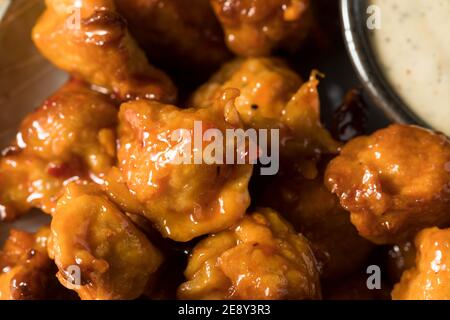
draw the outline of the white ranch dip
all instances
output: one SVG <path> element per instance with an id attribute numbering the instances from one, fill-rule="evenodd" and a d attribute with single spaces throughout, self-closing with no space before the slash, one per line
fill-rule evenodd
<path id="1" fill-rule="evenodd" d="M 373 46 L 378 60 L 383 70 L 385 76 L 405 103 L 420 117 L 436 129 L 450 135 L 450 0 L 372 0 L 371 3 L 379 7 L 381 11 L 381 28 L 373 32 Z"/>

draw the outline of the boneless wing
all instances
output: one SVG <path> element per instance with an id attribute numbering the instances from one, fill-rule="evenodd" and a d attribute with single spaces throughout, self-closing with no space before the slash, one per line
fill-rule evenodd
<path id="1" fill-rule="evenodd" d="M 17 145 L 27 153 L 48 161 L 67 163 L 77 157 L 91 172 L 99 175 L 103 174 L 115 163 L 115 134 L 118 109 L 108 97 L 93 91 L 85 84 L 75 81 L 70 81 L 61 88 L 44 102 L 42 106 L 31 113 L 22 121 L 16 141 Z"/>
<path id="2" fill-rule="evenodd" d="M 268 56 L 272 51 L 281 47 L 286 48 L 297 47 L 307 36 L 311 27 L 312 19 L 309 0 L 210 0 L 216 14 L 222 24 L 225 34 L 225 39 L 229 48 L 238 55 L 243 56 Z"/>
<path id="3" fill-rule="evenodd" d="M 351 219 L 361 235 L 378 244 L 397 243 L 410 239 L 418 230 L 431 226 L 444 226 L 450 223 L 450 172 L 447 167 L 450 160 L 450 143 L 447 137 L 418 127 L 401 125 L 392 125 L 369 136 L 360 137 L 350 141 L 342 150 L 341 154 L 328 165 L 325 178 L 329 190 L 338 195 L 342 206 L 351 212 Z"/>
<path id="4" fill-rule="evenodd" d="M 141 98 L 173 102 L 176 98 L 176 89 L 167 75 L 149 64 L 144 53 L 138 46 L 128 31 L 126 21 L 117 11 L 113 0 L 46 0 L 47 8 L 33 29 L 32 37 L 34 42 L 43 55 L 58 67 L 94 85 L 115 95 L 122 100 Z"/>
<path id="5" fill-rule="evenodd" d="M 116 154 L 115 132 L 117 123 L 117 109 L 107 96 L 92 91 L 86 84 L 76 81 L 70 81 L 45 101 L 43 105 L 27 116 L 22 122 L 16 138 L 0 159 L 0 203 L 2 210 L 1 218 L 5 220 L 13 220 L 34 207 L 38 208 L 49 214 L 53 213 L 57 198 L 61 195 L 63 185 L 68 181 L 77 180 L 81 182 L 90 179 L 100 181 L 105 174 L 115 162 Z"/>
<path id="6" fill-rule="evenodd" d="M 246 128 L 263 129 L 278 129 L 280 140 L 278 141 L 281 160 L 291 166 L 294 162 L 304 175 L 313 178 L 317 175 L 316 163 L 321 154 L 336 153 L 339 145 L 330 135 L 320 122 L 320 103 L 318 91 L 319 80 L 317 72 L 312 72 L 309 80 L 305 82 L 279 58 L 250 58 L 246 59 L 238 59 L 226 64 L 206 83 L 197 90 L 191 98 L 190 104 L 195 107 L 210 107 L 225 88 L 236 88 L 240 90 L 240 94 L 235 103 L 238 112 Z"/>
<path id="7" fill-rule="evenodd" d="M 93 185 L 81 186 L 73 183 L 68 185 L 63 196 L 58 202 L 56 210 L 51 223 L 51 235 L 49 247 L 49 254 L 54 260 L 59 270 L 57 277 L 64 286 L 77 292 L 81 299 L 109 300 L 114 299 L 133 299 L 138 297 L 146 290 L 163 259 L 160 252 L 132 222 L 129 218 L 114 205 L 103 193 L 98 186 Z M 76 278 L 77 272 L 78 267 L 78 283 Z"/>
<path id="8" fill-rule="evenodd" d="M 67 174 L 56 176 L 52 175 L 51 170 L 47 162 L 36 157 L 19 154 L 17 155 L 8 155 L 0 159 L 0 219 L 4 221 L 11 221 L 15 220 L 23 215 L 33 208 L 38 208 L 50 214 L 54 211 L 57 198 L 59 196 L 65 180 L 73 177 L 69 170 Z"/>
<path id="9" fill-rule="evenodd" d="M 206 129 L 217 129 L 225 135 L 227 129 L 242 128 L 233 104 L 236 93 L 233 89 L 226 92 L 214 107 L 202 109 L 180 109 L 174 106 L 147 101 L 138 101 L 126 103 L 121 106 L 119 118 L 119 141 L 118 156 L 119 166 L 127 186 L 145 208 L 143 214 L 156 225 L 163 235 L 177 241 L 188 241 L 195 237 L 212 232 L 217 232 L 235 224 L 244 214 L 250 202 L 248 184 L 252 171 L 252 164 L 225 164 L 225 137 L 217 152 L 221 155 L 218 162 L 216 157 L 211 158 L 194 144 L 195 135 L 200 138 L 202 149 L 206 148 L 207 143 L 202 141 Z M 195 131 L 196 122 L 202 127 Z M 231 150 L 236 154 L 236 146 Z"/>
<path id="10" fill-rule="evenodd" d="M 178 288 L 178 298 L 185 299 L 266 299 L 270 300 L 283 299 L 320 299 L 321 292 L 316 261 L 308 240 L 301 235 L 296 233 L 290 225 L 271 209 L 260 209 L 245 218 L 233 228 L 210 236 L 200 242 L 191 253 L 185 274 L 187 281 Z"/>
<path id="11" fill-rule="evenodd" d="M 415 262 L 415 266 L 404 272 L 399 283 L 394 288 L 392 295 L 393 300 L 450 300 L 450 229 L 439 229 L 435 227 L 422 230 L 415 238 L 415 247 L 417 251 Z"/>

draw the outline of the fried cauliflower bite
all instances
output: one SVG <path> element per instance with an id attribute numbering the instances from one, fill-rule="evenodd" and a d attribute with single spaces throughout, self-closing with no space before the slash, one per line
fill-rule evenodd
<path id="1" fill-rule="evenodd" d="M 56 202 L 65 181 L 63 180 L 73 178 L 70 169 L 62 175 L 55 176 L 52 172 L 53 168 L 46 162 L 36 157 L 19 154 L 17 155 L 9 155 L 0 159 L 0 220 L 5 221 L 11 221 L 15 220 L 26 213 L 33 208 L 38 208 L 49 214 L 53 213 Z"/>
<path id="2" fill-rule="evenodd" d="M 94 185 L 81 186 L 73 183 L 67 186 L 64 196 L 58 201 L 57 208 L 51 223 L 51 236 L 49 246 L 49 256 L 54 259 L 59 270 L 57 277 L 64 286 L 77 292 L 81 299 L 86 300 L 96 299 L 100 300 L 109 299 L 133 299 L 139 297 L 145 290 L 152 276 L 156 272 L 162 261 L 161 254 L 138 228 L 134 226 L 131 220 L 123 213 Z M 81 280 L 78 287 L 69 271 L 71 266 L 79 267 Z"/>
<path id="3" fill-rule="evenodd" d="M 135 215 L 145 211 L 145 205 L 138 200 L 133 192 L 128 189 L 126 179 L 121 172 L 117 167 L 113 167 L 106 175 L 104 178 L 104 183 L 102 184 L 102 188 L 109 198 L 113 202 L 123 211 Z"/>
<path id="4" fill-rule="evenodd" d="M 248 126 L 264 127 L 264 119 L 273 120 L 278 120 L 281 116 L 288 102 L 302 84 L 302 80 L 299 75 L 290 69 L 283 60 L 276 58 L 250 58 L 246 59 L 238 58 L 226 64 L 217 72 L 213 75 L 209 81 L 198 89 L 193 95 L 191 104 L 196 107 L 209 107 L 216 99 L 218 94 L 225 88 L 236 88 L 240 90 L 240 95 L 236 100 L 236 106 L 244 123 Z"/>
<path id="5" fill-rule="evenodd" d="M 15 229 L 11 230 L 9 236 L 0 253 L 0 300 L 25 300 L 48 299 L 53 297 L 49 295 L 50 282 L 54 276 L 53 271 L 53 263 L 48 257 L 46 247 L 49 229 L 45 227 L 40 230 L 35 234 L 31 234 L 26 232 Z"/>
<path id="6" fill-rule="evenodd" d="M 1 219 L 6 220 L 13 220 L 34 207 L 38 208 L 49 214 L 53 213 L 56 202 L 66 181 L 77 180 L 101 179 L 109 170 L 115 162 L 115 128 L 117 124 L 117 109 L 108 98 L 91 90 L 85 85 L 76 81 L 70 81 L 44 102 L 42 106 L 31 113 L 23 120 L 16 138 L 11 147 L 7 148 L 3 156 L 0 160 L 0 197 Z"/>
<path id="7" fill-rule="evenodd" d="M 191 99 L 191 105 L 198 107 L 210 107 L 224 88 L 236 88 L 240 90 L 240 94 L 235 103 L 240 116 L 246 128 L 265 129 L 280 129 L 280 153 L 283 158 L 292 159 L 304 158 L 299 164 L 302 168 L 298 168 L 307 176 L 314 178 L 317 172 L 314 168 L 314 164 L 321 153 L 336 153 L 339 145 L 323 127 L 320 121 L 320 102 L 317 88 L 318 84 L 317 73 L 313 72 L 309 80 L 303 83 L 300 77 L 287 66 L 282 60 L 274 58 L 251 58 L 247 59 L 239 59 L 227 64 L 206 83 L 195 92 Z"/>
<path id="8" fill-rule="evenodd" d="M 326 280 L 336 280 L 355 272 L 367 261 L 369 255 L 373 248 L 372 244 L 358 235 L 356 228 L 351 223 L 349 213 L 342 208 L 337 197 L 327 190 L 323 183 L 322 175 L 313 180 L 298 177 L 294 179 L 291 174 L 279 175 L 268 187 L 263 198 L 264 204 L 277 210 L 301 233 L 311 240 L 315 247 L 321 254 L 317 256 L 321 267 L 321 277 Z"/>
<path id="9" fill-rule="evenodd" d="M 94 92 L 85 85 L 76 81 L 70 81 L 45 101 L 43 105 L 30 114 L 22 121 L 17 138 L 17 145 L 27 153 L 48 161 L 63 163 L 67 163 L 78 157 L 92 174 L 102 175 L 108 171 L 115 161 L 115 130 L 117 123 L 117 115 L 118 111 L 114 104 L 104 95 Z"/>
<path id="10" fill-rule="evenodd" d="M 393 300 L 450 300 L 450 229 L 439 229 L 434 227 L 425 229 L 418 233 L 415 239 L 415 246 L 417 253 L 414 267 L 404 272 L 400 282 L 394 288 L 392 295 Z"/>
<path id="11" fill-rule="evenodd" d="M 316 261 L 308 241 L 301 234 L 297 234 L 290 225 L 271 209 L 260 209 L 251 215 L 247 216 L 236 226 L 229 230 L 214 234 L 203 240 L 195 247 L 191 253 L 185 274 L 187 281 L 178 288 L 178 297 L 182 299 L 291 299 L 320 299 L 321 292 Z"/>
<path id="12" fill-rule="evenodd" d="M 252 173 L 252 164 L 226 164 L 225 157 L 227 147 L 225 133 L 227 129 L 241 129 L 239 118 L 232 104 L 237 94 L 235 90 L 227 90 L 214 107 L 201 109 L 180 109 L 174 106 L 148 101 L 138 101 L 122 104 L 119 115 L 119 139 L 118 156 L 119 166 L 128 188 L 145 208 L 144 215 L 155 224 L 163 235 L 177 241 L 187 241 L 204 234 L 220 231 L 235 224 L 244 214 L 250 203 L 248 183 Z M 225 136 L 217 150 L 210 155 L 206 152 L 210 143 L 203 141 L 196 145 L 195 139 L 202 140 L 207 129 L 218 129 Z M 240 156 L 234 143 L 233 154 Z"/>
<path id="13" fill-rule="evenodd" d="M 339 196 L 341 205 L 351 213 L 351 220 L 362 236 L 378 244 L 397 243 L 407 240 L 424 227 L 450 224 L 450 172 L 446 168 L 450 160 L 450 142 L 446 137 L 418 127 L 401 125 L 393 125 L 370 136 L 356 138 L 347 143 L 338 157 L 331 161 L 327 168 L 325 178 L 328 189 Z"/>
<path id="14" fill-rule="evenodd" d="M 208 0 L 115 0 L 118 10 L 127 20 L 128 25 L 132 34 L 151 59 L 151 61 L 170 69 L 178 69 L 197 72 L 208 71 L 214 69 L 226 60 L 230 54 L 225 45 L 221 26 L 214 14 Z"/>
<path id="15" fill-rule="evenodd" d="M 149 64 L 144 53 L 138 46 L 127 30 L 126 21 L 118 14 L 113 0 L 46 0 L 47 9 L 40 18 L 34 28 L 32 34 L 33 41 L 44 56 L 57 66 L 73 75 L 114 94 L 121 100 L 128 100 L 138 98 L 152 99 L 173 102 L 176 98 L 176 89 L 167 75 Z"/>
<path id="16" fill-rule="evenodd" d="M 275 49 L 296 46 L 302 42 L 308 34 L 312 24 L 312 19 L 309 0 L 210 0 L 214 10 L 223 27 L 225 34 L 225 39 L 228 46 L 233 52 L 240 56 L 267 56 Z"/>

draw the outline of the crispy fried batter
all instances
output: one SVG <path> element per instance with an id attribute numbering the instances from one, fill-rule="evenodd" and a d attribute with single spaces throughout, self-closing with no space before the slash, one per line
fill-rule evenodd
<path id="1" fill-rule="evenodd" d="M 239 89 L 241 94 L 236 100 L 236 106 L 243 120 L 247 126 L 264 127 L 264 120 L 267 119 L 274 121 L 280 118 L 285 107 L 288 102 L 302 84 L 301 78 L 285 64 L 283 60 L 275 58 L 250 58 L 248 59 L 237 59 L 224 65 L 217 73 L 212 76 L 210 80 L 196 91 L 192 98 L 192 105 L 196 107 L 209 107 L 215 100 L 217 95 L 225 88 L 235 88 Z"/>
<path id="2" fill-rule="evenodd" d="M 317 175 L 315 163 L 321 153 L 336 153 L 339 145 L 323 127 L 320 121 L 320 103 L 317 88 L 318 84 L 317 73 L 313 72 L 308 82 L 302 83 L 301 78 L 286 65 L 282 60 L 274 58 L 252 58 L 248 59 L 239 59 L 227 64 L 206 83 L 195 92 L 191 100 L 191 105 L 198 107 L 210 107 L 224 88 L 236 88 L 240 90 L 240 95 L 236 100 L 236 107 L 243 121 L 246 128 L 267 129 L 280 129 L 280 152 L 285 161 L 291 164 L 293 159 L 304 175 L 313 178 Z"/>
<path id="3" fill-rule="evenodd" d="M 404 272 L 400 282 L 394 288 L 392 295 L 393 300 L 450 300 L 450 229 L 439 229 L 434 227 L 422 231 L 415 237 L 415 246 L 417 253 L 414 267 Z"/>
<path id="4" fill-rule="evenodd" d="M 330 162 L 326 172 L 326 183 L 329 189 L 340 197 L 341 205 L 351 212 L 351 219 L 361 235 L 378 244 L 389 243 L 397 243 L 407 240 L 423 227 L 445 225 L 450 223 L 450 173 L 445 167 L 450 161 L 450 141 L 444 136 L 413 126 L 393 125 L 385 129 L 380 130 L 370 136 L 357 138 L 351 141 L 344 147 L 340 156 Z"/>
<path id="5" fill-rule="evenodd" d="M 59 200 L 51 225 L 52 234 L 49 249 L 50 256 L 55 260 L 59 270 L 57 276 L 61 283 L 68 288 L 76 291 L 82 299 L 135 299 L 143 293 L 152 275 L 156 272 L 162 261 L 162 257 L 160 253 L 150 242 L 141 231 L 134 226 L 131 220 L 116 207 L 95 185 L 83 186 L 75 184 L 69 184 L 63 197 Z M 69 276 L 68 271 L 71 266 L 79 266 L 81 280 L 78 288 L 76 281 Z"/>
<path id="6" fill-rule="evenodd" d="M 186 299 L 319 299 L 321 295 L 318 270 L 314 256 L 309 243 L 302 235 L 296 234 L 292 227 L 275 212 L 270 209 L 261 209 L 251 215 L 246 217 L 236 226 L 230 230 L 211 235 L 199 243 L 192 251 L 185 274 L 188 281 L 181 285 L 178 291 L 179 298 Z"/>
<path id="7" fill-rule="evenodd" d="M 115 162 L 115 129 L 117 122 L 117 110 L 108 98 L 89 89 L 85 84 L 75 81 L 70 81 L 44 102 L 42 106 L 30 114 L 22 121 L 19 132 L 12 146 L 5 151 L 6 155 L 0 159 L 0 198 L 1 218 L 5 220 L 13 220 L 25 213 L 33 207 L 40 208 L 45 212 L 51 214 L 64 184 L 70 180 L 85 180 L 102 178 Z"/>
<path id="8" fill-rule="evenodd" d="M 149 64 L 145 55 L 130 35 L 126 25 L 126 21 L 118 14 L 113 0 L 82 0 L 77 8 L 77 0 L 46 0 L 47 9 L 37 22 L 32 34 L 34 42 L 43 55 L 60 68 L 90 83 L 117 95 L 119 99 L 124 100 L 142 98 L 173 102 L 176 98 L 176 89 L 167 75 Z"/>
<path id="9" fill-rule="evenodd" d="M 91 90 L 83 84 L 72 80 L 64 86 L 44 102 L 42 106 L 27 116 L 22 122 L 16 143 L 28 154 L 32 154 L 48 161 L 67 163 L 78 157 L 93 174 L 105 174 L 114 163 L 115 151 L 115 127 L 117 123 L 117 110 L 108 98 Z"/>
<path id="10" fill-rule="evenodd" d="M 145 207 L 145 216 L 156 224 L 163 235 L 178 241 L 186 241 L 203 234 L 220 231 L 235 224 L 244 214 L 250 202 L 247 185 L 252 173 L 252 164 L 207 164 L 208 158 L 199 152 L 194 140 L 199 131 L 194 132 L 195 124 L 201 122 L 201 140 L 205 131 L 210 128 L 219 129 L 224 135 L 226 129 L 240 128 L 239 119 L 232 104 L 236 94 L 235 90 L 225 91 L 223 98 L 215 107 L 202 109 L 180 109 L 174 106 L 147 101 L 130 102 L 122 105 L 119 116 L 120 125 L 119 132 L 120 142 L 118 152 L 119 167 L 130 190 Z M 225 150 L 221 146 L 222 156 L 225 157 Z M 206 149 L 206 143 L 200 142 Z M 196 159 L 201 163 L 195 164 Z M 185 136 L 186 131 L 190 136 Z"/>
<path id="11" fill-rule="evenodd" d="M 33 207 L 38 208 L 49 214 L 53 212 L 56 201 L 64 182 L 64 177 L 57 177 L 51 174 L 51 169 L 46 162 L 36 157 L 19 154 L 4 157 L 0 159 L 0 219 L 7 221 L 15 220 L 27 212 Z M 67 180 L 71 176 L 66 176 Z"/>
<path id="12" fill-rule="evenodd" d="M 312 24 L 312 19 L 309 0 L 210 0 L 216 14 L 223 26 L 225 33 L 225 37 L 227 44 L 232 51 L 238 55 L 243 56 L 259 56 L 268 55 L 275 49 L 282 47 L 298 47 L 308 34 Z"/>

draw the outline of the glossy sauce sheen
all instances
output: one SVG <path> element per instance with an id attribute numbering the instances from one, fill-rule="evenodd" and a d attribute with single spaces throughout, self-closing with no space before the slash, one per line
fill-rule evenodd
<path id="1" fill-rule="evenodd" d="M 381 11 L 381 28 L 376 30 L 373 34 L 373 45 L 377 56 L 386 77 L 393 86 L 399 95 L 411 109 L 433 127 L 450 135 L 450 38 L 448 34 L 450 27 L 450 0 L 372 0 L 372 4 L 377 5 Z"/>

